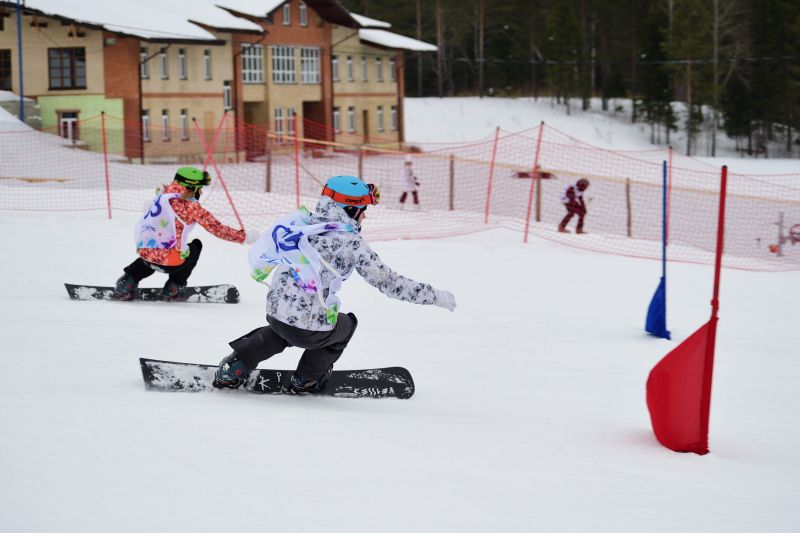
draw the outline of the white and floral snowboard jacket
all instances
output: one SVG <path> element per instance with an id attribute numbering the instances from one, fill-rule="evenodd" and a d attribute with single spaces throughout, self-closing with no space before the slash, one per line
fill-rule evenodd
<path id="1" fill-rule="evenodd" d="M 433 305 L 437 303 L 437 293 L 431 285 L 418 282 L 400 275 L 384 264 L 358 232 L 352 233 L 339 231 L 308 236 L 308 241 L 319 253 L 323 261 L 331 266 L 346 280 L 354 269 L 370 284 L 389 297 L 421 305 Z M 327 320 L 325 309 L 316 296 L 300 288 L 295 281 L 288 266 L 282 265 L 276 268 L 267 297 L 267 315 L 284 323 L 303 329 L 317 331 L 331 330 L 335 326 Z M 356 225 L 355 221 L 348 216 L 345 211 L 328 197 L 321 197 L 311 217 L 311 224 L 338 222 Z M 337 276 L 327 268 L 323 268 L 320 274 L 320 282 L 323 300 L 327 298 L 331 281 Z"/>

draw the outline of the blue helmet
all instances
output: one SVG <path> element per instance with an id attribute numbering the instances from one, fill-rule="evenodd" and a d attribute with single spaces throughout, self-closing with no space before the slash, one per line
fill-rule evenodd
<path id="1" fill-rule="evenodd" d="M 354 176 L 341 175 L 332 177 L 327 180 L 321 194 L 330 197 L 341 207 L 349 207 L 364 208 L 369 205 L 373 205 L 379 203 L 380 195 L 374 184 L 367 184 L 360 179 Z"/>

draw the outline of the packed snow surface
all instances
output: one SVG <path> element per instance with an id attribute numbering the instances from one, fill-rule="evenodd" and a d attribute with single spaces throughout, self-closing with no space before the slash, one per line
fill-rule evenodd
<path id="1" fill-rule="evenodd" d="M 647 336 L 642 329 L 647 306 L 660 276 L 659 262 L 588 253 L 534 238 L 525 246 L 519 233 L 501 229 L 448 239 L 373 243 L 384 261 L 402 274 L 454 292 L 458 305 L 454 312 L 390 300 L 355 275 L 342 289 L 343 310 L 356 313 L 360 324 L 337 369 L 405 365 L 415 377 L 417 392 L 409 401 L 270 396 L 231 392 L 155 393 L 143 389 L 138 357 L 215 363 L 230 352 L 227 342 L 264 324 L 265 288 L 249 279 L 245 247 L 220 241 L 197 229 L 205 245 L 192 284 L 235 283 L 243 295 L 238 305 L 69 301 L 63 282 L 111 285 L 134 256 L 130 232 L 137 215 L 121 213 L 109 221 L 101 213 L 70 215 L 3 213 L 0 222 L 7 255 L 1 264 L 3 344 L 0 379 L 0 529 L 11 532 L 162 531 L 215 531 L 440 532 L 444 531 L 795 532 L 799 519 L 800 415 L 797 302 L 800 273 L 723 272 L 708 455 L 678 454 L 661 447 L 652 435 L 645 399 L 645 382 L 652 365 L 709 318 L 712 267 L 683 264 L 669 265 L 668 318 L 672 342 Z M 293 369 L 301 351 L 289 348 L 261 366 Z M 157 273 L 141 286 L 161 286 L 166 276 Z"/>

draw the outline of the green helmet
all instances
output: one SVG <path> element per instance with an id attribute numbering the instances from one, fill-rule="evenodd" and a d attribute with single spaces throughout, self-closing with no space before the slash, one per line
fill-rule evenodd
<path id="1" fill-rule="evenodd" d="M 180 167 L 175 175 L 174 180 L 177 183 L 191 189 L 198 189 L 211 183 L 209 172 L 202 171 L 194 167 Z"/>

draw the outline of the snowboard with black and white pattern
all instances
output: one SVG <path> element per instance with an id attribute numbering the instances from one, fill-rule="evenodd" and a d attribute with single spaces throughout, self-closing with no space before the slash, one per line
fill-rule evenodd
<path id="1" fill-rule="evenodd" d="M 195 286 L 186 287 L 181 297 L 168 300 L 172 302 L 205 303 L 238 303 L 240 299 L 239 291 L 234 285 L 226 284 L 221 285 Z M 112 287 L 64 284 L 71 299 L 76 300 L 110 300 L 121 301 Z M 162 288 L 138 288 L 133 299 L 128 301 L 162 301 Z"/>
<path id="2" fill-rule="evenodd" d="M 408 399 L 415 393 L 413 378 L 407 369 L 400 367 L 353 370 L 334 370 L 321 391 L 313 394 L 318 395 L 353 398 L 391 398 Z M 145 385 L 148 390 L 193 392 L 217 390 L 213 386 L 214 374 L 219 366 L 179 362 L 174 362 L 140 358 L 140 364 Z M 287 394 L 289 381 L 293 371 L 289 370 L 257 369 L 251 373 L 246 383 L 238 389 L 225 389 L 223 390 L 245 391 L 260 394 Z"/>

